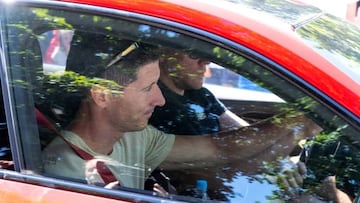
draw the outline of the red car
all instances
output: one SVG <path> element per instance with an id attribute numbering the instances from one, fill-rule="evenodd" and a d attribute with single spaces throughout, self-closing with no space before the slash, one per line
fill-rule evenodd
<path id="1" fill-rule="evenodd" d="M 0 105 L 0 189 L 0 202 L 235 202 L 358 202 L 360 195 L 360 103 L 360 27 L 323 12 L 317 8 L 293 0 L 271 0 L 267 1 L 249 0 L 171 0 L 111 0 L 105 1 L 93 0 L 43 1 L 34 0 L 14 1 L 1 0 L 0 5 L 0 80 L 1 84 Z M 258 130 L 257 124 L 271 120 L 273 125 L 280 125 L 295 132 L 305 126 L 285 126 L 286 121 L 301 113 L 321 128 L 321 132 L 291 144 L 282 144 L 274 140 L 272 145 L 262 151 L 231 162 L 225 157 L 218 157 L 225 160 L 222 164 L 208 166 L 205 159 L 198 162 L 175 165 L 171 168 L 158 168 L 164 180 L 150 178 L 163 186 L 167 193 L 162 195 L 145 187 L 131 187 L 126 185 L 112 189 L 94 185 L 81 178 L 68 177 L 66 173 L 54 175 L 44 170 L 44 150 L 60 131 L 66 129 L 77 109 L 78 96 L 82 87 L 93 84 L 94 78 L 80 75 L 100 71 L 105 65 L 99 66 L 99 60 L 108 58 L 116 45 L 123 40 L 180 50 L 194 58 L 203 58 L 211 61 L 212 72 L 207 75 L 205 86 L 230 110 L 251 124 L 247 129 Z M 305 164 L 307 171 L 300 177 L 302 184 L 280 181 L 289 178 L 286 168 L 300 162 Z M 207 200 L 195 196 L 196 182 L 199 178 L 207 181 Z M 235 143 L 252 145 L 253 140 L 239 136 Z M 260 133 L 256 143 L 266 143 L 272 140 Z M 232 158 L 239 156 L 240 152 L 233 148 Z M 86 65 L 79 65 L 74 69 L 69 69 L 69 63 Z M 150 171 L 155 170 L 144 165 L 138 168 Z M 60 155 L 52 161 L 62 161 Z M 279 153 L 276 148 L 290 153 Z M 286 119 L 277 119 L 283 115 L 287 115 Z"/>

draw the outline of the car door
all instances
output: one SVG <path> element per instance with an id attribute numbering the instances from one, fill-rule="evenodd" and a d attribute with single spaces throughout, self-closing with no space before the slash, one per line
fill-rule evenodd
<path id="1" fill-rule="evenodd" d="M 136 201 L 155 202 L 161 202 L 160 198 L 144 191 L 133 191 L 129 189 L 116 192 L 87 186 L 77 180 L 62 180 L 41 175 L 42 171 L 41 150 L 56 134 L 49 132 L 49 128 L 42 126 L 35 112 L 39 109 L 51 119 L 53 115 L 50 111 L 56 97 L 46 98 L 42 97 L 40 78 L 44 72 L 64 69 L 64 58 L 59 57 L 57 61 L 51 59 L 60 46 L 57 33 L 69 28 L 66 22 L 59 23 L 54 27 L 50 21 L 63 20 L 57 16 L 46 12 L 63 12 L 64 4 L 59 3 L 56 9 L 45 9 L 49 2 L 43 2 L 39 4 L 28 5 L 24 4 L 12 5 L 1 2 L 1 74 L 1 84 L 2 90 L 0 106 L 1 164 L 1 202 L 75 202 L 79 201 L 92 202 L 132 202 Z M 70 15 L 78 15 L 77 24 L 81 27 L 81 16 L 71 11 Z M 46 23 L 46 16 L 53 16 L 54 18 Z M 39 103 L 35 102 L 37 96 L 42 98 Z M 20 10 L 24 11 L 23 15 L 16 15 Z"/>
<path id="2" fill-rule="evenodd" d="M 287 202 L 304 194 L 323 199 L 324 194 L 317 190 L 326 178 L 336 176 L 335 186 L 354 199 L 359 195 L 359 178 L 356 172 L 359 163 L 358 156 L 359 126 L 358 119 L 326 97 L 315 87 L 302 78 L 288 71 L 287 67 L 272 60 L 264 53 L 259 53 L 243 45 L 206 31 L 166 19 L 157 18 L 132 11 L 119 10 L 82 4 L 43 1 L 30 3 L 1 4 L 1 80 L 3 111 L 0 115 L 0 126 L 4 161 L 13 161 L 12 168 L 1 167 L 1 193 L 7 201 L 13 199 L 23 202 L 37 200 L 45 202 L 71 202 L 78 201 L 101 202 L 199 202 L 204 201 L 195 197 L 196 180 L 206 180 L 208 184 L 207 192 L 210 199 L 205 201 L 224 202 Z M 122 51 L 114 48 L 123 40 L 134 41 L 182 51 L 188 54 L 195 54 L 231 73 L 222 83 L 212 84 L 210 78 L 206 86 L 223 103 L 225 107 L 246 120 L 251 125 L 235 132 L 228 139 L 214 135 L 214 140 L 220 143 L 229 139 L 233 145 L 223 145 L 223 150 L 232 148 L 234 153 L 226 156 L 221 153 L 217 158 L 223 161 L 221 164 L 209 165 L 210 160 L 200 160 L 190 163 L 179 163 L 171 166 L 161 165 L 157 168 L 165 175 L 165 184 L 169 184 L 176 189 L 176 193 L 163 197 L 147 189 L 122 187 L 113 190 L 91 184 L 84 179 L 46 173 L 44 169 L 43 150 L 62 130 L 66 130 L 78 109 L 81 92 L 84 88 L 98 84 L 100 78 L 87 75 L 104 70 L 101 59 L 107 59 Z M 306 162 L 308 173 L 304 180 L 304 185 L 289 193 L 285 185 L 277 180 L 283 179 L 284 173 L 300 161 Z M 293 118 L 301 114 L 323 129 L 319 134 L 296 133 L 304 129 L 304 124 L 287 123 Z M 290 130 L 289 136 L 282 139 L 269 139 L 275 133 L 260 130 L 262 125 L 268 122 L 279 129 Z M 260 133 L 254 138 L 241 136 L 244 129 Z M 253 152 L 251 147 L 259 143 L 269 146 L 261 151 Z M 243 90 L 241 83 L 256 88 Z M 242 144 L 247 151 L 236 148 Z M 154 171 L 145 165 L 142 169 Z M 213 77 L 217 69 L 213 68 Z M 295 136 L 297 142 L 291 142 Z M 170 115 L 176 117 L 185 115 Z"/>

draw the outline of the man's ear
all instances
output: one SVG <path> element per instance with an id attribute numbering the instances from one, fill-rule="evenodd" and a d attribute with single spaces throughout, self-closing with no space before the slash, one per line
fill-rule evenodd
<path id="1" fill-rule="evenodd" d="M 93 85 L 90 90 L 91 97 L 95 104 L 101 107 L 105 107 L 110 99 L 111 93 L 108 88 L 105 87 L 100 85 Z"/>

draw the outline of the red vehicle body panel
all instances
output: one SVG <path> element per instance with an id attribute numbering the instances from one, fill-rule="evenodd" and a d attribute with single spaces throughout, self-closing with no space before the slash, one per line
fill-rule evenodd
<path id="1" fill-rule="evenodd" d="M 250 10 L 237 8 L 232 5 L 225 6 L 227 2 L 224 2 L 224 8 L 219 7 L 219 2 L 203 0 L 196 1 L 172 0 L 138 0 L 134 1 L 122 0 L 111 0 L 107 1 L 95 0 L 74 0 L 69 2 L 80 3 L 118 9 L 145 14 L 177 22 L 198 28 L 223 37 L 243 45 L 267 57 L 281 65 L 288 68 L 288 70 L 299 76 L 322 91 L 325 94 L 334 99 L 360 118 L 360 89 L 359 85 L 335 67 L 312 49 L 304 44 L 301 40 L 291 29 L 290 25 L 279 22 L 268 16 L 262 18 L 260 13 L 252 13 Z"/>
<path id="2" fill-rule="evenodd" d="M 107 203 L 126 203 L 129 201 L 123 201 L 94 196 L 75 192 L 68 191 L 61 189 L 56 189 L 40 186 L 18 182 L 7 180 L 0 179 L 0 202 L 9 203 L 31 203 L 35 202 L 40 203 L 74 203 L 78 202 L 89 203 L 94 203 L 98 202 Z"/>
<path id="3" fill-rule="evenodd" d="M 261 18 L 259 13 L 253 13 L 249 10 L 236 8 L 229 6 L 220 7 L 215 0 L 199 0 L 195 1 L 185 0 L 74 0 L 64 0 L 67 2 L 77 3 L 124 10 L 132 12 L 136 12 L 177 22 L 207 31 L 243 45 L 263 55 L 281 65 L 288 68 L 288 70 L 297 75 L 316 87 L 324 93 L 335 100 L 357 116 L 360 117 L 360 89 L 359 84 L 354 81 L 317 53 L 312 49 L 304 44 L 301 40 L 292 30 L 290 25 L 279 22 L 273 23 L 277 20 L 267 17 Z M 0 179 L 0 202 L 60 202 L 84 202 L 88 203 L 95 202 L 109 203 L 114 202 L 128 202 L 68 191 L 60 189 L 49 188 L 30 184 Z"/>

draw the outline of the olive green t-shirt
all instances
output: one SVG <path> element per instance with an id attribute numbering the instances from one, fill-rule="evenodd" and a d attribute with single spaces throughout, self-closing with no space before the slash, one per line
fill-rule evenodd
<path id="1" fill-rule="evenodd" d="M 170 151 L 174 142 L 175 136 L 170 134 L 166 134 L 150 126 L 141 131 L 125 133 L 123 137 L 119 141 L 114 144 L 112 153 L 108 155 L 102 155 L 91 150 L 79 136 L 69 131 L 63 131 L 62 134 L 65 139 L 89 153 L 97 160 L 103 161 L 113 173 L 122 186 L 134 188 L 143 189 L 145 178 L 166 158 Z M 94 168 L 92 161 L 87 161 L 78 156 L 69 145 L 60 137 L 56 137 L 43 151 L 44 170 L 46 174 L 69 178 L 84 180 L 91 184 L 98 183 L 103 183 L 102 179 Z"/>

